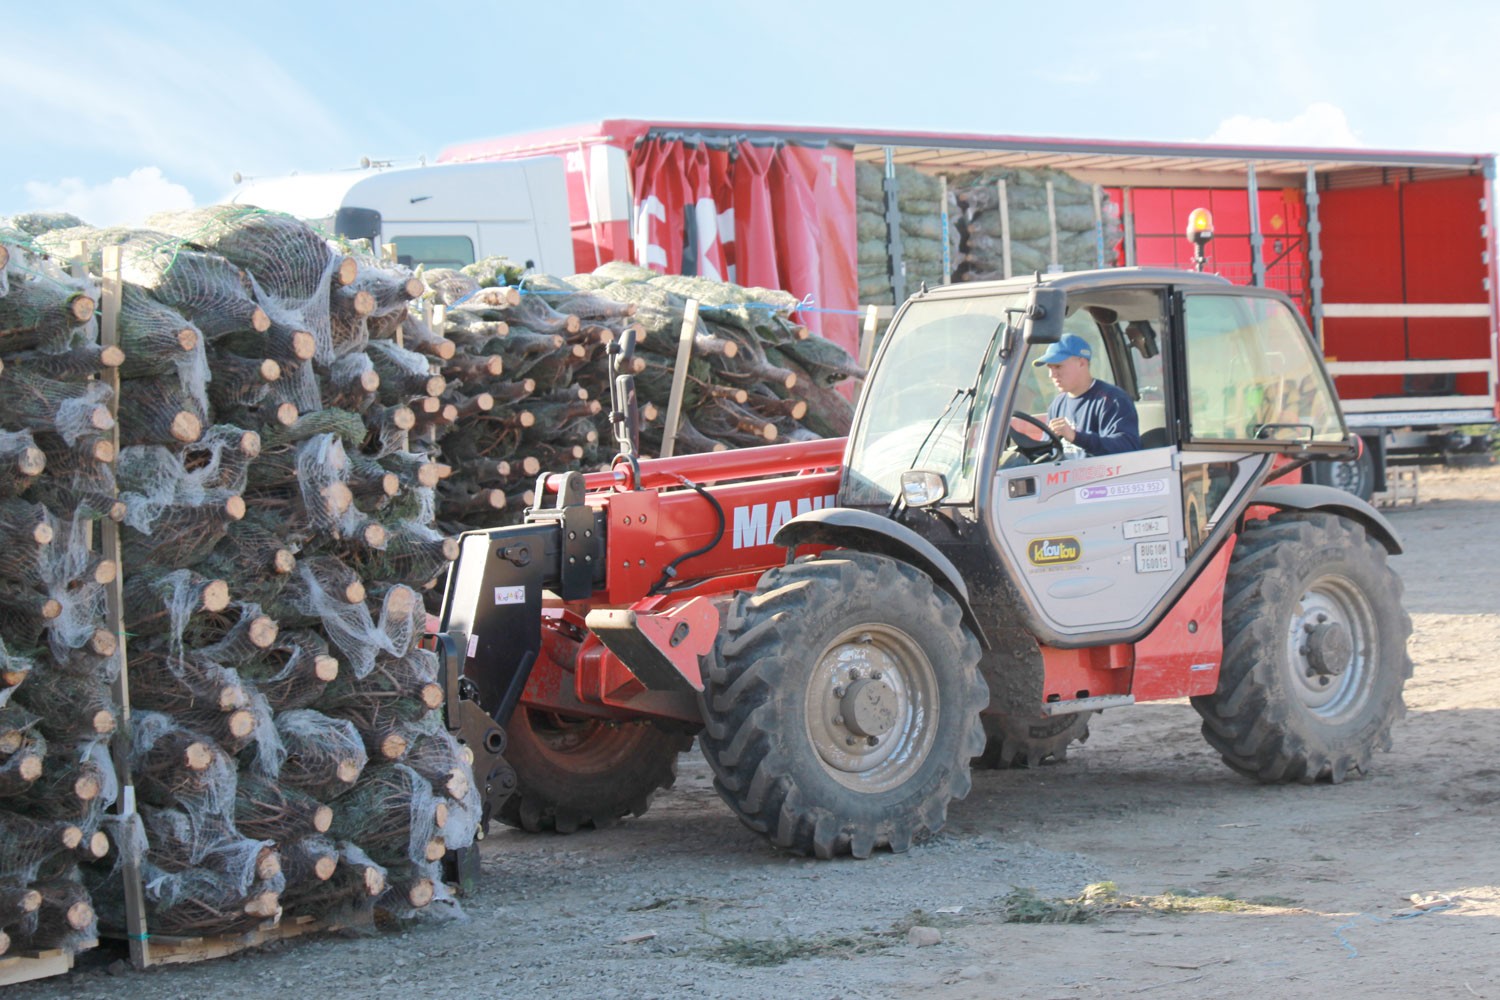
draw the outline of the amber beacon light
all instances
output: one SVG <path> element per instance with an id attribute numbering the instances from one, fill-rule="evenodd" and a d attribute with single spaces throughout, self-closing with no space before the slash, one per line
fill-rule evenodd
<path id="1" fill-rule="evenodd" d="M 1202 272 L 1206 263 L 1205 246 L 1214 236 L 1211 212 L 1203 208 L 1196 208 L 1189 213 L 1186 232 L 1186 238 L 1194 245 L 1194 266 L 1196 271 Z"/>

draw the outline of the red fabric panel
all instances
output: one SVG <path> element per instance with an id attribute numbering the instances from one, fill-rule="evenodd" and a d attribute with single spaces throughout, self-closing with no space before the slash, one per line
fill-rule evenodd
<path id="1" fill-rule="evenodd" d="M 706 150 L 709 178 L 709 190 L 713 200 L 715 216 L 714 225 L 717 234 L 721 272 L 728 281 L 736 281 L 735 234 L 733 203 L 732 159 L 727 149 L 715 148 Z"/>
<path id="2" fill-rule="evenodd" d="M 682 153 L 685 169 L 684 187 L 692 210 L 685 215 L 684 223 L 690 217 L 693 223 L 690 233 L 694 255 L 692 271 L 700 276 L 719 281 L 727 280 L 728 274 L 719 232 L 719 208 L 716 201 L 716 181 L 713 161 L 716 153 L 701 145 L 692 146 L 682 145 Z"/>
<path id="3" fill-rule="evenodd" d="M 859 317 L 840 316 L 814 310 L 857 309 L 857 276 L 853 156 L 851 150 L 785 144 L 763 145 L 741 142 L 731 150 L 714 149 L 690 139 L 654 139 L 640 145 L 632 157 L 637 219 L 636 246 L 638 262 L 666 274 L 690 271 L 712 279 L 785 290 L 813 301 L 815 308 L 800 312 L 796 319 L 854 353 L 857 349 Z M 693 260 L 683 260 L 683 246 L 691 247 Z"/>
<path id="4" fill-rule="evenodd" d="M 802 297 L 811 294 L 816 298 L 821 286 L 821 268 L 817 218 L 818 210 L 814 191 L 817 180 L 817 150 L 783 145 L 778 148 L 768 179 L 776 210 L 777 227 L 776 234 L 777 267 L 779 282 L 775 286 Z M 817 324 L 808 323 L 809 328 L 817 332 Z M 816 313 L 806 318 L 815 319 Z"/>
<path id="5" fill-rule="evenodd" d="M 821 251 L 821 272 L 819 289 L 815 296 L 817 305 L 825 309 L 855 311 L 858 307 L 857 243 L 853 153 L 851 149 L 831 146 L 818 151 L 819 167 L 814 193 L 818 209 L 818 240 Z M 811 329 L 817 329 L 825 337 L 843 347 L 857 359 L 861 319 L 857 316 L 832 313 L 803 313 L 798 316 Z M 816 316 L 821 326 L 814 327 L 811 321 Z"/>
<path id="6" fill-rule="evenodd" d="M 737 146 L 732 174 L 733 214 L 735 223 L 736 269 L 736 283 L 747 286 L 780 287 L 776 263 L 776 215 L 768 179 L 776 153 L 771 147 L 741 143 Z"/>
<path id="7" fill-rule="evenodd" d="M 632 178 L 636 201 L 634 208 L 636 216 L 635 243 L 637 263 L 662 273 L 682 274 L 683 219 L 686 202 L 686 168 L 684 150 L 681 142 L 650 139 L 638 151 Z"/>

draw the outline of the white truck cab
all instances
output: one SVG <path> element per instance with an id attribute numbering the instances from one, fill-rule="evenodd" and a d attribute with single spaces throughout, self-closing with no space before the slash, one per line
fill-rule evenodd
<path id="1" fill-rule="evenodd" d="M 374 168 L 242 181 L 226 200 L 283 212 L 305 219 L 331 235 L 370 239 L 374 245 L 394 243 L 398 259 L 409 266 L 458 267 L 490 255 L 502 255 L 549 273 L 573 273 L 574 252 L 570 234 L 565 172 L 561 158 L 539 157 L 527 159 L 395 168 Z"/>

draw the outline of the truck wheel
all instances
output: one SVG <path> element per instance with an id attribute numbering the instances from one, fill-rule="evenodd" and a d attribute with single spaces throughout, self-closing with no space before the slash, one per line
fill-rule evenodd
<path id="1" fill-rule="evenodd" d="M 1088 719 L 1094 712 L 1079 712 L 1060 716 L 1032 718 L 1008 715 L 984 715 L 982 721 L 987 740 L 984 751 L 970 762 L 973 768 L 1000 769 L 1034 767 L 1049 760 L 1064 761 L 1070 744 L 1086 742 L 1089 735 Z"/>
<path id="2" fill-rule="evenodd" d="M 711 657 L 704 694 L 705 728 L 699 742 L 715 774 L 715 788 L 745 824 L 783 848 L 822 859 L 846 853 L 862 859 L 881 846 L 900 853 L 944 826 L 948 804 L 970 791 L 969 762 L 985 745 L 979 714 L 990 698 L 978 671 L 979 645 L 962 621 L 960 606 L 925 574 L 893 558 L 843 551 L 766 572 L 755 593 L 736 596 Z"/>
<path id="3" fill-rule="evenodd" d="M 1375 471 L 1372 449 L 1366 445 L 1357 458 L 1343 461 L 1318 461 L 1308 464 L 1307 469 L 1312 482 L 1338 488 L 1369 502 L 1374 495 Z"/>
<path id="4" fill-rule="evenodd" d="M 689 736 L 668 732 L 646 722 L 618 723 L 559 715 L 522 706 L 515 711 L 506 729 L 508 741 L 504 759 L 515 771 L 517 788 L 499 809 L 498 818 L 508 825 L 531 832 L 571 833 L 588 824 L 601 829 L 613 825 L 622 817 L 644 815 L 656 790 L 670 787 L 675 780 L 677 755 L 692 744 Z"/>
<path id="5" fill-rule="evenodd" d="M 1202 733 L 1232 769 L 1265 782 L 1340 782 L 1352 772 L 1366 773 L 1374 748 L 1390 749 L 1392 724 L 1404 714 L 1403 687 L 1413 668 L 1405 648 L 1412 624 L 1401 604 L 1402 582 L 1387 565 L 1386 552 L 1355 523 L 1328 514 L 1285 514 L 1247 523 L 1233 553 L 1224 592 L 1224 655 L 1217 692 L 1191 699 L 1203 720 Z"/>

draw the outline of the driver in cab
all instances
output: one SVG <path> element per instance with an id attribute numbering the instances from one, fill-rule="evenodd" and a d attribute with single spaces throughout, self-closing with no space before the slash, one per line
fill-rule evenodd
<path id="1" fill-rule="evenodd" d="M 1069 451 L 1092 457 L 1141 449 L 1136 408 L 1127 394 L 1117 387 L 1094 377 L 1090 370 L 1092 349 L 1083 338 L 1075 334 L 1065 334 L 1032 363 L 1035 367 L 1047 366 L 1050 377 L 1059 392 L 1047 409 L 1047 427 L 1070 447 Z"/>

